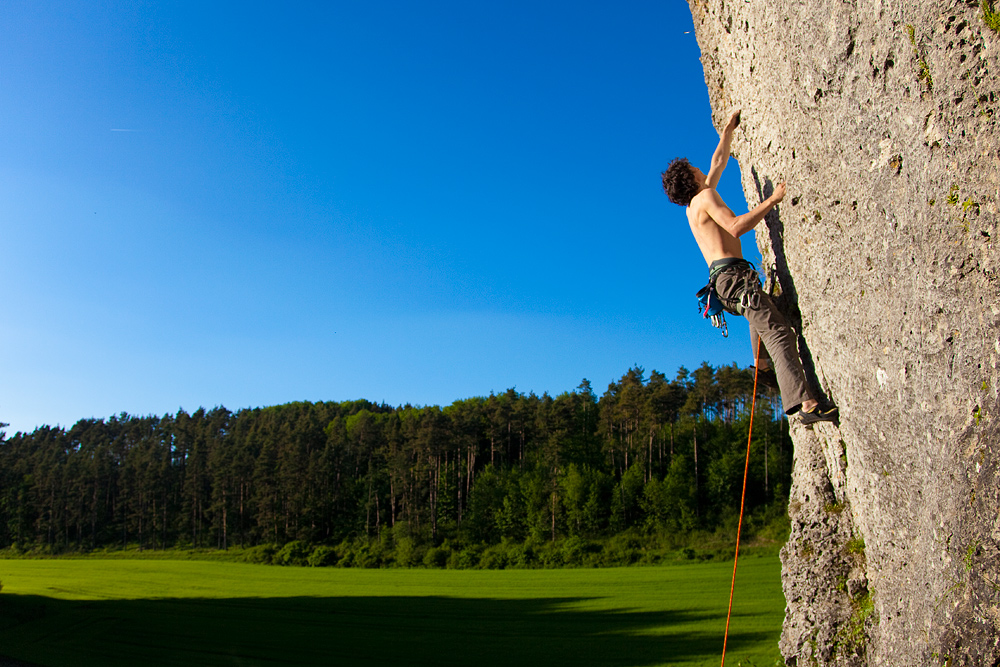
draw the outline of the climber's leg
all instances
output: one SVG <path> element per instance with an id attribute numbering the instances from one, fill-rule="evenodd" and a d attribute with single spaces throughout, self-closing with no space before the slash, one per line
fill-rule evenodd
<path id="1" fill-rule="evenodd" d="M 783 408 L 786 414 L 794 414 L 804 402 L 810 408 L 814 399 L 808 387 L 798 352 L 796 336 L 768 295 L 761 294 L 760 307 L 754 310 L 747 310 L 744 314 L 748 321 L 754 336 L 760 335 L 763 345 L 771 359 L 781 393 Z"/>
<path id="2" fill-rule="evenodd" d="M 754 270 L 747 265 L 724 270 L 716 276 L 716 290 L 720 298 L 730 312 L 739 311 L 746 317 L 750 327 L 752 340 L 756 341 L 756 336 L 760 335 L 762 345 L 771 361 L 774 370 L 781 395 L 783 408 L 786 414 L 795 414 L 805 402 L 805 409 L 812 409 L 816 404 L 807 385 L 798 352 L 796 336 L 769 296 L 761 291 L 759 307 L 752 309 L 738 308 L 742 291 L 746 284 L 747 272 Z"/>

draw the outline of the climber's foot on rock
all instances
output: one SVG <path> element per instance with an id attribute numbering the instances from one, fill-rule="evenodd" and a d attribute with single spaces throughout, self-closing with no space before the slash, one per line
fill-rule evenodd
<path id="1" fill-rule="evenodd" d="M 838 409 L 835 405 L 826 406 L 822 405 L 817 405 L 811 410 L 800 409 L 801 419 L 801 423 L 807 427 L 819 422 L 837 422 L 839 418 Z"/>

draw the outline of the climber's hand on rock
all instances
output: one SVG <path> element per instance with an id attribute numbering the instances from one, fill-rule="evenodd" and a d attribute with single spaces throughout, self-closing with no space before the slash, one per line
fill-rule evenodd
<path id="1" fill-rule="evenodd" d="M 741 113 L 741 109 L 735 109 L 730 115 L 725 128 L 725 132 L 733 132 L 740 122 Z"/>
<path id="2" fill-rule="evenodd" d="M 780 182 L 775 188 L 773 193 L 770 198 L 774 205 L 782 201 L 786 193 L 786 182 Z"/>

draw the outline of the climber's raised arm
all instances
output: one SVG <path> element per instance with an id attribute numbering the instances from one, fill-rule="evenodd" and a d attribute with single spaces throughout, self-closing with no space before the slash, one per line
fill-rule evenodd
<path id="1" fill-rule="evenodd" d="M 733 134 L 740 121 L 740 110 L 736 109 L 730 116 L 721 134 L 719 143 L 713 155 L 709 171 L 707 175 L 706 183 L 709 188 L 715 189 L 728 163 Z"/>

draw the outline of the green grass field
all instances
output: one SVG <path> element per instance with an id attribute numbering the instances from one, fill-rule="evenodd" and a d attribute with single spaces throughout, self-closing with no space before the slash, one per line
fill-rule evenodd
<path id="1" fill-rule="evenodd" d="M 400 569 L 371 570 L 292 568 L 196 561 L 46 559 L 42 560 L 0 560 L 0 655 L 42 665 L 373 665 L 580 666 L 621 667 L 719 665 L 732 563 L 718 563 L 608 569 L 521 570 L 496 571 Z M 726 665 L 774 666 L 784 607 L 777 557 L 741 559 Z"/>

